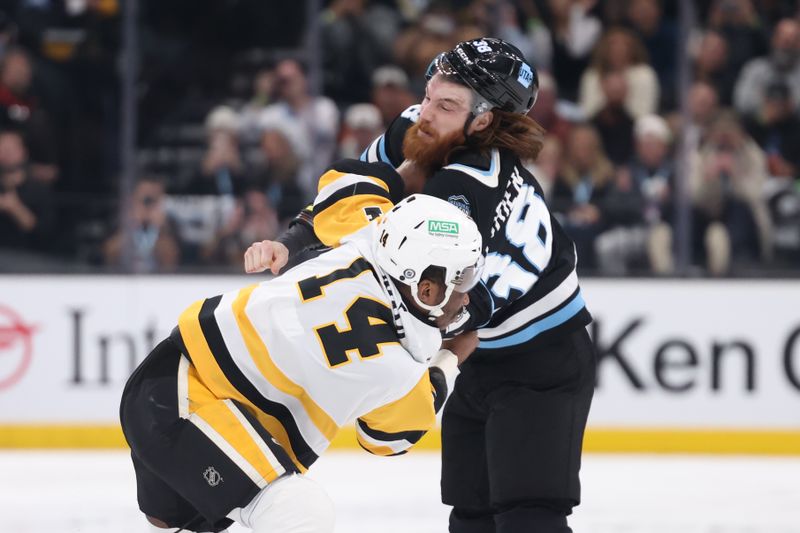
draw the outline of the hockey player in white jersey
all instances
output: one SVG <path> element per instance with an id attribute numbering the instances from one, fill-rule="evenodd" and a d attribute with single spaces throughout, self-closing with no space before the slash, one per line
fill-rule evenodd
<path id="1" fill-rule="evenodd" d="M 340 428 L 355 421 L 359 444 L 372 454 L 393 455 L 404 453 L 432 426 L 457 373 L 457 364 L 475 348 L 476 337 L 462 337 L 443 346 L 440 331 L 459 317 L 468 302 L 467 293 L 481 277 L 481 236 L 474 222 L 456 207 L 430 196 L 413 195 L 361 230 L 343 239 L 340 246 L 271 280 L 197 302 L 183 312 L 173 333 L 156 347 L 129 379 L 121 400 L 121 425 L 132 451 L 140 507 L 155 531 L 223 531 L 234 519 L 258 533 L 333 531 L 333 510 L 323 490 L 303 475 L 333 440 Z"/>

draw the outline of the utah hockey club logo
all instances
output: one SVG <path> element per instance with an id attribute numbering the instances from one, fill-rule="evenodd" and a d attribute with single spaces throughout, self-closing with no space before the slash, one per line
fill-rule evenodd
<path id="1" fill-rule="evenodd" d="M 224 480 L 219 473 L 214 467 L 209 466 L 204 472 L 203 476 L 207 482 L 211 487 L 215 487 Z"/>
<path id="2" fill-rule="evenodd" d="M 0 305 L 0 390 L 11 387 L 20 380 L 30 365 L 33 353 L 33 345 L 32 338 L 36 328 L 23 322 L 22 318 L 10 308 Z"/>

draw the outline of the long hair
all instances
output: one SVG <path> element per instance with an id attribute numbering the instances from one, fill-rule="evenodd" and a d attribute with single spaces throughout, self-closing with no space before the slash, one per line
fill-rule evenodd
<path id="1" fill-rule="evenodd" d="M 631 62 L 630 66 L 649 63 L 649 59 L 647 51 L 641 40 L 637 36 L 634 32 L 626 28 L 617 26 L 608 29 L 600 39 L 594 50 L 591 61 L 591 68 L 596 68 L 601 74 L 612 70 L 610 54 L 611 54 L 611 42 L 614 37 L 621 36 L 627 41 L 627 48 Z"/>
<path id="2" fill-rule="evenodd" d="M 493 148 L 507 149 L 516 155 L 519 159 L 534 162 L 542 148 L 545 136 L 545 129 L 527 115 L 492 109 L 493 118 L 492 123 L 485 129 L 470 134 L 464 144 L 453 149 L 447 159 L 451 159 L 453 154 L 460 150 L 475 150 L 487 152 Z"/>

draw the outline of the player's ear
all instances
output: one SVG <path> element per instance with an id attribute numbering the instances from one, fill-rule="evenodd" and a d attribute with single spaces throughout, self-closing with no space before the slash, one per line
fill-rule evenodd
<path id="1" fill-rule="evenodd" d="M 417 287 L 417 295 L 419 300 L 426 305 L 434 306 L 439 304 L 442 298 L 443 288 L 429 279 L 425 279 L 420 281 Z"/>
<path id="2" fill-rule="evenodd" d="M 494 118 L 492 110 L 481 113 L 475 117 L 470 125 L 469 129 L 469 133 L 472 133 L 483 130 L 490 126 Z"/>

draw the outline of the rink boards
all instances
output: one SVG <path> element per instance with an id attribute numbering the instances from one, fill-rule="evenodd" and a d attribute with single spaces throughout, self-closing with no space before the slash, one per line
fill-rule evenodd
<path id="1" fill-rule="evenodd" d="M 647 452 L 767 453 L 800 455 L 800 306 L 800 282 L 781 280 L 693 281 L 655 280 L 587 280 L 582 283 L 584 296 L 596 321 L 589 327 L 599 352 L 598 380 L 585 445 L 586 451 Z M 125 444 L 116 425 L 119 397 L 126 377 L 153 346 L 171 330 L 179 313 L 193 301 L 253 283 L 253 276 L 4 276 L 0 278 L 0 447 L 119 447 Z M 335 447 L 356 447 L 353 429 L 345 428 Z M 434 431 L 419 445 L 431 449 L 439 448 L 438 431 Z"/>

